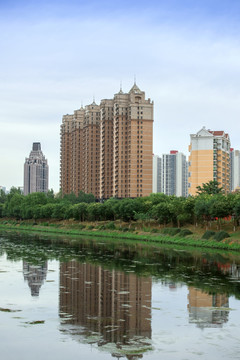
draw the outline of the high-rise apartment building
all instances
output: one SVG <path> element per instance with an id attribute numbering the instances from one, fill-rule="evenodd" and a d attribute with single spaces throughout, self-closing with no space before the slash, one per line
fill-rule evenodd
<path id="1" fill-rule="evenodd" d="M 191 143 L 189 147 L 190 154 L 189 159 L 189 195 L 195 195 L 197 191 L 196 187 L 213 180 L 216 180 L 226 193 L 230 192 L 230 136 L 223 131 L 214 131 L 208 130 L 204 127 L 195 134 L 191 134 Z"/>
<path id="2" fill-rule="evenodd" d="M 158 193 L 162 192 L 162 161 L 161 157 L 158 156 L 153 154 L 153 179 L 152 192 L 154 193 Z"/>
<path id="3" fill-rule="evenodd" d="M 90 105 L 75 111 L 73 115 L 64 115 L 61 127 L 61 187 L 63 194 L 73 192 L 77 194 L 81 190 L 87 193 L 93 193 L 97 199 L 106 199 L 113 196 L 119 198 L 148 196 L 152 191 L 152 138 L 153 116 L 153 102 L 149 99 L 145 100 L 145 94 L 135 83 L 128 93 L 123 93 L 122 89 L 111 99 L 105 99 L 101 101 L 100 105 L 96 105 L 95 101 Z"/>
<path id="4" fill-rule="evenodd" d="M 231 191 L 239 190 L 240 188 L 240 151 L 238 150 L 234 150 L 232 147 L 230 150 L 230 158 L 231 170 L 230 172 L 231 176 L 230 175 L 231 182 L 230 180 L 231 186 Z"/>
<path id="5" fill-rule="evenodd" d="M 187 165 L 186 156 L 176 150 L 172 150 L 169 154 L 162 154 L 162 192 L 167 195 L 173 195 L 186 197 L 188 193 L 187 182 L 188 167 Z"/>
<path id="6" fill-rule="evenodd" d="M 39 142 L 35 142 L 30 153 L 29 158 L 25 158 L 24 169 L 24 195 L 35 192 L 43 192 L 47 193 L 48 189 L 48 178 L 49 170 L 47 160 L 43 154 L 41 150 L 41 145 Z"/>

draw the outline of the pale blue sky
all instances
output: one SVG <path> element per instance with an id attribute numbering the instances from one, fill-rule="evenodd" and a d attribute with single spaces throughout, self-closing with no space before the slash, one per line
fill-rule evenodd
<path id="1" fill-rule="evenodd" d="M 102 98 L 110 98 L 117 92 L 122 81 L 124 91 L 129 91 L 136 73 L 138 85 L 155 103 L 154 141 L 153 150 L 158 156 L 174 148 L 188 155 L 189 134 L 197 132 L 202 126 L 216 130 L 224 130 L 230 134 L 232 145 L 235 149 L 240 149 L 240 61 L 240 42 L 239 35 L 240 1 L 186 1 L 122 1 L 117 3 L 110 1 L 49 1 L 0 1 L 0 45 L 1 53 L 0 82 L 0 165 L 0 185 L 8 187 L 23 185 L 23 164 L 30 151 L 34 141 L 40 141 L 45 155 L 48 159 L 50 168 L 50 187 L 59 190 L 59 134 L 62 115 L 68 113 L 91 102 L 94 95 L 98 104 Z"/>

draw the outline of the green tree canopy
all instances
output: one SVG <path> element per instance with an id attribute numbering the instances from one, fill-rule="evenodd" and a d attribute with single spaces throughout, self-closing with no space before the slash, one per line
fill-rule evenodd
<path id="1" fill-rule="evenodd" d="M 197 186 L 196 189 L 198 190 L 197 193 L 197 194 L 201 195 L 202 194 L 206 194 L 211 195 L 221 193 L 223 192 L 223 188 L 222 188 L 218 185 L 220 185 L 216 180 L 212 180 L 206 183 L 202 184 L 202 186 Z"/>

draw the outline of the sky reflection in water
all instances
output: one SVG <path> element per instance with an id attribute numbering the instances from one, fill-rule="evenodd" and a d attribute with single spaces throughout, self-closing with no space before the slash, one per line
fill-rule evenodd
<path id="1" fill-rule="evenodd" d="M 110 359 L 111 357 L 133 359 L 143 358 L 148 359 L 194 359 L 210 357 L 214 359 L 238 359 L 240 350 L 238 331 L 240 323 L 240 269 L 240 256 L 228 258 L 223 254 L 214 253 L 209 255 L 195 251 L 191 253 L 172 249 L 157 248 L 151 249 L 142 246 L 111 244 L 100 241 L 84 240 L 81 244 L 73 243 L 71 247 L 60 242 L 43 240 L 24 235 L 3 234 L 0 240 L 0 327 L 1 357 L 8 360 L 17 359 L 50 359 L 54 358 L 63 359 L 74 357 L 81 359 Z"/>

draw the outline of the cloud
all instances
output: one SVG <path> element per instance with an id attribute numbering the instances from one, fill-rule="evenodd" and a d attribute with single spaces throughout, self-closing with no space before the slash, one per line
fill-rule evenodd
<path id="1" fill-rule="evenodd" d="M 221 2 L 216 15 L 211 14 L 214 1 L 193 7 L 187 6 L 190 2 L 184 1 L 181 8 L 173 0 L 168 8 L 152 1 L 145 7 L 141 2 L 139 8 L 134 1 L 131 6 L 112 9 L 108 2 L 97 12 L 96 3 L 92 2 L 88 5 L 84 2 L 78 7 L 76 2 L 71 2 L 68 7 L 63 1 L 57 12 L 52 11 L 57 8 L 53 2 L 39 9 L 28 3 L 21 15 L 16 16 L 18 7 L 8 12 L 8 16 L 2 18 L 0 30 L 3 35 L 0 40 L 1 53 L 0 86 L 1 105 L 0 110 L 0 135 L 1 149 L 5 149 L 1 156 L 2 171 L 0 178 L 0 184 L 6 186 L 19 185 L 24 159 L 29 153 L 37 134 L 44 153 L 49 160 L 50 170 L 50 186 L 58 191 L 59 165 L 59 134 L 62 114 L 71 113 L 83 103 L 85 105 L 91 102 L 94 95 L 98 103 L 103 98 L 110 98 L 117 92 L 122 81 L 124 91 L 129 91 L 136 73 L 138 86 L 155 102 L 154 145 L 154 152 L 160 155 L 174 148 L 187 153 L 189 134 L 197 131 L 204 125 L 208 128 L 225 130 L 229 133 L 234 147 L 239 148 L 238 133 L 240 129 L 239 120 L 239 94 L 240 72 L 239 64 L 240 48 L 235 19 L 230 10 L 224 13 L 225 2 Z M 35 16 L 39 10 L 39 17 Z"/>

